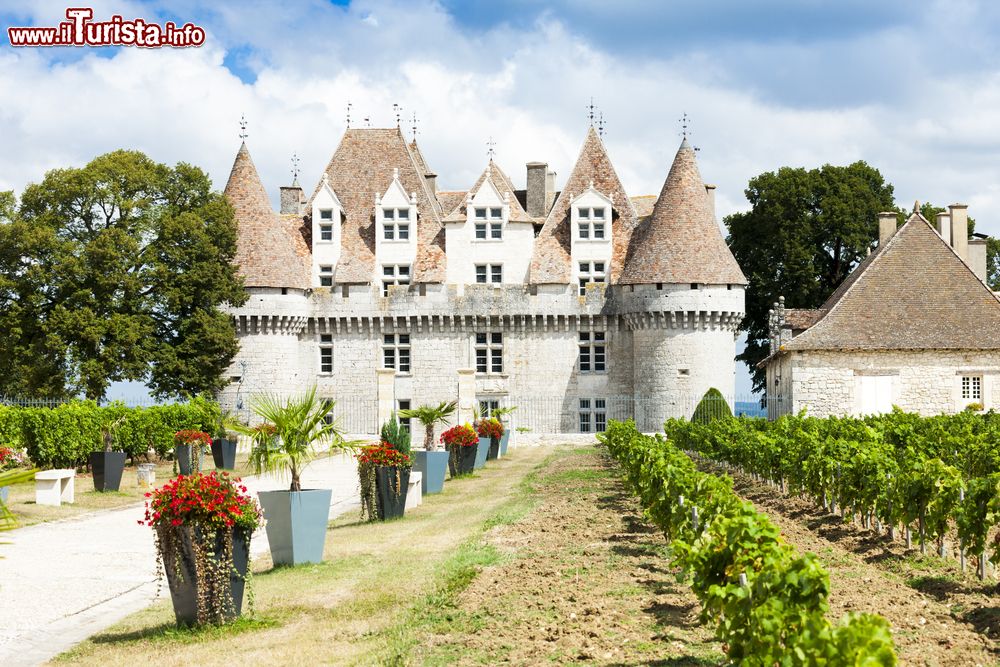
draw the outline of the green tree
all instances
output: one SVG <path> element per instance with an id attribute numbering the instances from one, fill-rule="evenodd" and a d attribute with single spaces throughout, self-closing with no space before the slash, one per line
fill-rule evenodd
<path id="1" fill-rule="evenodd" d="M 996 292 L 1000 292 L 1000 239 L 991 237 L 987 241 L 987 254 L 988 258 L 987 275 L 987 282 L 992 290 Z"/>
<path id="2" fill-rule="evenodd" d="M 892 185 L 885 182 L 880 172 L 861 160 L 847 166 L 825 165 L 818 169 L 784 167 L 752 178 L 745 193 L 752 210 L 728 216 L 723 220 L 729 232 L 727 242 L 749 281 L 746 293 L 746 315 L 741 326 L 747 334 L 746 350 L 736 357 L 749 365 L 755 391 L 763 389 L 765 373 L 755 365 L 769 353 L 768 312 L 779 296 L 784 296 L 786 305 L 792 308 L 817 308 L 865 256 L 877 237 L 877 213 L 895 209 Z"/>
<path id="3" fill-rule="evenodd" d="M 236 247 L 236 226 L 231 208 L 201 169 L 182 163 L 173 168 L 154 162 L 140 152 L 120 150 L 97 157 L 82 168 L 55 169 L 47 173 L 41 183 L 27 185 L 18 204 L 11 193 L 0 194 L 0 330 L 7 332 L 0 344 L 0 393 L 52 397 L 82 394 L 91 399 L 102 399 L 111 381 L 145 380 L 157 396 L 190 395 L 222 387 L 221 374 L 239 349 L 230 318 L 218 308 L 224 303 L 241 304 L 247 299 L 232 262 Z"/>

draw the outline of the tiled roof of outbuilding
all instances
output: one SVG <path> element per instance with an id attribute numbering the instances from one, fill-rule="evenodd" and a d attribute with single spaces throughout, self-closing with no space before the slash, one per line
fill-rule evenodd
<path id="1" fill-rule="evenodd" d="M 679 148 L 649 220 L 638 228 L 633 235 L 620 282 L 626 284 L 673 283 L 746 284 L 746 279 L 723 238 L 714 216 L 712 205 L 697 167 L 695 152 L 685 138 Z"/>
<path id="2" fill-rule="evenodd" d="M 825 315 L 827 311 L 820 309 L 784 309 L 784 324 L 794 331 L 804 330 L 809 328 Z"/>
<path id="3" fill-rule="evenodd" d="M 311 255 L 301 216 L 282 216 L 274 212 L 245 143 L 243 143 L 236 156 L 224 193 L 234 210 L 238 229 L 236 260 L 247 287 L 284 287 L 307 289 L 311 284 L 310 275 Z"/>
<path id="4" fill-rule="evenodd" d="M 815 324 L 783 346 L 783 350 L 838 349 L 862 350 L 875 349 L 1000 349 L 1000 301 L 919 213 L 914 213 L 885 244 L 874 252 L 847 278 L 821 308 L 827 312 Z"/>
<path id="5" fill-rule="evenodd" d="M 468 192 L 474 196 L 489 177 L 502 198 L 507 194 L 510 207 L 509 221 L 516 222 L 532 222 L 533 220 L 524 210 L 519 201 L 510 179 L 502 169 L 491 160 L 483 172 Z M 466 203 L 464 199 L 448 209 L 444 209 L 447 213 L 444 222 L 461 222 L 467 219 Z"/>
<path id="6" fill-rule="evenodd" d="M 552 206 L 536 241 L 528 280 L 534 284 L 567 284 L 571 277 L 571 251 L 570 204 L 573 199 L 583 193 L 592 183 L 595 190 L 611 198 L 616 217 L 612 219 L 612 254 L 609 282 L 617 284 L 636 221 L 635 210 L 612 164 L 604 146 L 595 129 L 591 126 L 577 160 L 565 185 Z"/>
<path id="7" fill-rule="evenodd" d="M 443 282 L 445 277 L 444 233 L 434 195 L 427 186 L 422 157 L 418 159 L 407 144 L 400 129 L 348 128 L 325 170 L 332 188 L 344 207 L 346 219 L 342 229 L 342 248 L 335 279 L 339 283 L 370 283 L 375 275 L 375 244 L 374 211 L 376 194 L 384 194 L 392 182 L 394 168 L 399 170 L 399 178 L 406 192 L 416 194 L 418 208 L 416 261 L 413 270 L 413 281 L 417 283 Z M 321 187 L 321 180 L 310 199 L 310 203 Z"/>

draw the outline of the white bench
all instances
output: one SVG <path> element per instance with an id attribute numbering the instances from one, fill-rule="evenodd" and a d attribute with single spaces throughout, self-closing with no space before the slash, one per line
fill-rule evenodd
<path id="1" fill-rule="evenodd" d="M 35 474 L 36 488 L 36 504 L 41 505 L 60 506 L 61 502 L 74 503 L 75 482 L 75 469 L 56 469 L 42 471 Z"/>
<path id="2" fill-rule="evenodd" d="M 405 505 L 405 510 L 410 510 L 422 504 L 422 472 L 411 470 L 409 478 L 408 487 Z"/>

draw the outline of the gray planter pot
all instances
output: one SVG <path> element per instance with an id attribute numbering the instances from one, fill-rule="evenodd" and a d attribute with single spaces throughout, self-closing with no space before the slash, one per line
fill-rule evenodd
<path id="1" fill-rule="evenodd" d="M 494 460 L 500 457 L 500 443 L 499 439 L 491 438 L 487 456 L 487 460 Z"/>
<path id="2" fill-rule="evenodd" d="M 177 564 L 179 572 L 171 567 L 165 568 L 168 585 L 177 622 L 179 626 L 190 626 L 197 624 L 197 608 L 199 593 L 211 597 L 215 591 L 199 591 L 200 584 L 195 569 L 195 559 L 191 532 L 186 530 L 182 534 Z M 232 571 L 230 581 L 233 607 L 224 610 L 223 615 L 226 620 L 231 620 L 241 615 L 249 558 L 249 545 L 251 536 L 245 531 L 234 529 L 232 533 L 233 551 L 231 564 L 222 563 L 219 555 L 223 550 L 223 536 L 220 532 L 215 535 L 214 555 L 208 558 L 218 567 L 229 567 Z M 209 605 L 220 604 L 209 599 Z"/>
<path id="3" fill-rule="evenodd" d="M 267 491 L 258 493 L 266 524 L 266 532 L 274 565 L 294 565 L 322 562 L 332 494 L 331 489 L 309 489 L 297 492 L 285 491 Z"/>
<path id="4" fill-rule="evenodd" d="M 421 484 L 422 495 L 442 493 L 446 474 L 448 469 L 449 453 L 445 450 L 439 451 L 415 451 L 411 452 L 414 460 L 413 469 L 422 473 Z"/>
<path id="5" fill-rule="evenodd" d="M 410 472 L 410 468 L 401 468 L 381 466 L 376 468 L 376 484 L 380 514 L 383 521 L 400 518 L 404 516 Z"/>
<path id="6" fill-rule="evenodd" d="M 95 490 L 100 492 L 109 491 L 119 491 L 125 463 L 126 454 L 122 452 L 100 452 L 91 452 L 90 460 Z"/>
<path id="7" fill-rule="evenodd" d="M 182 445 L 174 445 L 174 451 L 175 459 L 178 465 L 179 474 L 187 476 L 193 474 L 192 463 L 192 445 L 188 444 Z M 197 467 L 200 471 L 202 466 L 204 451 L 200 445 L 195 445 L 196 450 L 195 455 L 197 458 Z"/>
<path id="8" fill-rule="evenodd" d="M 476 446 L 476 456 L 474 465 L 474 469 L 479 469 L 484 467 L 486 463 L 491 442 L 491 438 L 486 438 L 480 437 Z"/>
<path id="9" fill-rule="evenodd" d="M 500 457 L 503 457 L 507 455 L 510 432 L 507 430 L 505 430 L 501 438 L 500 443 Z"/>
<path id="10" fill-rule="evenodd" d="M 214 462 L 216 469 L 231 470 L 235 470 L 235 465 L 237 441 L 223 438 L 213 440 L 211 447 Z"/>

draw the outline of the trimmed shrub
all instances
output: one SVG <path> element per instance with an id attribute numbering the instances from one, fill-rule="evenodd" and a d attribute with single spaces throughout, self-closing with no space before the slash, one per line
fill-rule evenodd
<path id="1" fill-rule="evenodd" d="M 32 462 L 39 467 L 79 467 L 85 465 L 91 452 L 102 451 L 101 424 L 124 417 L 115 431 L 115 449 L 126 453 L 132 461 L 152 450 L 161 457 L 172 449 L 174 432 L 185 429 L 212 431 L 218 423 L 221 413 L 217 403 L 198 397 L 186 403 L 130 408 L 121 403 L 115 403 L 102 407 L 91 401 L 73 401 L 51 408 L 0 407 L 0 444 L 16 444 L 25 447 Z"/>
<path id="2" fill-rule="evenodd" d="M 727 402 L 719 390 L 713 387 L 707 391 L 697 406 L 690 420 L 693 423 L 706 424 L 716 419 L 733 417 L 732 412 Z"/>

